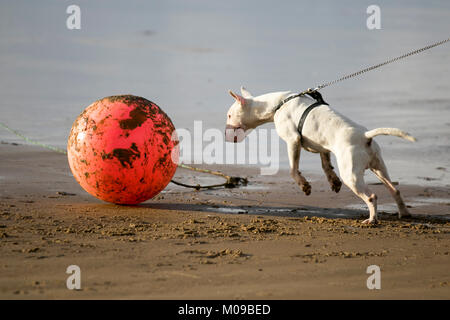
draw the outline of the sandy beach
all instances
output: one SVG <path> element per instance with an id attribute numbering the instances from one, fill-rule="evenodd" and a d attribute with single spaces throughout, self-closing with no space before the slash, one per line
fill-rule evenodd
<path id="1" fill-rule="evenodd" d="M 308 176 L 312 183 L 313 193 L 307 198 L 284 171 L 269 177 L 259 177 L 258 169 L 230 166 L 219 168 L 228 174 L 248 177 L 249 185 L 241 188 L 195 191 L 170 184 L 159 196 L 137 206 L 122 206 L 105 203 L 87 194 L 71 176 L 66 156 L 32 146 L 4 143 L 0 145 L 1 162 L 0 227 L 0 298 L 5 299 L 86 299 L 110 298 L 117 299 L 322 299 L 448 299 L 450 295 L 450 276 L 448 272 L 450 245 L 449 188 L 405 185 L 399 187 L 414 217 L 399 221 L 394 213 L 393 200 L 382 185 L 371 185 L 379 196 L 381 223 L 375 226 L 362 225 L 361 220 L 368 215 L 358 199 L 344 186 L 339 194 L 332 192 L 323 176 Z M 67 290 L 65 269 L 72 264 L 81 267 L 82 290 Z M 381 290 L 368 290 L 366 267 L 377 264 L 381 270 Z M 179 168 L 175 176 L 178 180 L 190 183 L 220 180 Z"/>

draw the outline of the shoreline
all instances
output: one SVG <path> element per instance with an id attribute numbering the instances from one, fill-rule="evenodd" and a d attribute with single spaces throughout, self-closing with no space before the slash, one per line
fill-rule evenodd
<path id="1" fill-rule="evenodd" d="M 211 166 L 227 174 L 249 177 L 249 185 L 241 188 L 196 191 L 171 184 L 155 198 L 136 206 L 122 206 L 105 203 L 85 193 L 71 175 L 65 155 L 26 145 L 14 145 L 3 143 L 0 147 L 0 230 L 1 258 L 0 297 L 7 299 L 97 298 L 206 299 L 241 299 L 377 298 L 448 299 L 450 295 L 450 277 L 447 271 L 450 260 L 450 188 L 409 185 L 399 185 L 405 201 L 413 215 L 412 219 L 398 220 L 391 205 L 393 200 L 383 185 L 369 186 L 378 194 L 381 223 L 375 226 L 365 226 L 360 223 L 368 214 L 361 201 L 344 186 L 338 195 L 331 191 L 323 175 L 307 175 L 313 188 L 311 196 L 305 196 L 284 170 L 273 176 L 260 176 L 258 168 L 227 166 Z M 82 291 L 70 291 L 65 286 L 65 269 L 72 264 L 80 265 L 82 272 Z M 382 290 L 367 290 L 365 269 L 371 264 L 379 264 L 382 271 Z M 188 183 L 222 180 L 179 168 L 173 178 Z"/>

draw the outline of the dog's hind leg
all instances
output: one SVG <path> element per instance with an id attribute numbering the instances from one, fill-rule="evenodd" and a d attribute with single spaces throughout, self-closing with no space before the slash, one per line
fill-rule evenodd
<path id="1" fill-rule="evenodd" d="M 299 170 L 300 150 L 301 152 L 300 136 L 296 139 L 291 141 L 285 141 L 287 142 L 289 162 L 290 162 L 290 172 L 292 177 L 296 182 L 302 189 L 305 194 L 308 195 L 311 193 L 311 187 L 307 180 L 304 178 Z"/>
<path id="2" fill-rule="evenodd" d="M 369 211 L 369 219 L 364 220 L 363 223 L 369 224 L 373 224 L 377 222 L 377 196 L 373 193 L 370 190 L 364 181 L 363 172 L 362 173 L 352 177 L 349 179 L 343 178 L 344 183 L 358 196 L 365 202 L 368 207 Z"/>
<path id="3" fill-rule="evenodd" d="M 337 193 L 340 191 L 342 184 L 341 180 L 339 178 L 336 174 L 333 169 L 334 169 L 331 163 L 330 157 L 330 153 L 328 152 L 321 152 L 320 155 L 321 159 L 322 167 L 326 175 L 328 181 L 331 187 L 331 189 Z"/>
<path id="4" fill-rule="evenodd" d="M 359 197 L 365 202 L 369 210 L 369 219 L 364 220 L 363 223 L 368 223 L 373 224 L 377 222 L 377 197 L 368 187 L 364 180 L 365 165 L 368 161 L 368 154 L 363 152 L 355 152 L 355 150 L 344 150 L 341 154 L 337 155 L 337 161 L 341 178 L 344 183 Z"/>
<path id="5" fill-rule="evenodd" d="M 411 216 L 407 209 L 405 204 L 400 194 L 400 191 L 394 186 L 389 177 L 387 169 L 382 158 L 378 155 L 376 155 L 374 160 L 371 164 L 370 168 L 384 185 L 387 187 L 397 204 L 399 210 L 398 215 L 399 218 Z"/>

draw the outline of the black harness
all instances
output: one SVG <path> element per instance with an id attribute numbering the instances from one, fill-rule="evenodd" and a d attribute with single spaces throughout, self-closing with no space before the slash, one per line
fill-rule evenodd
<path id="1" fill-rule="evenodd" d="M 297 98 L 306 94 L 317 101 L 312 104 L 306 108 L 301 117 L 298 124 L 297 129 L 300 135 L 301 142 L 303 142 L 302 129 L 305 121 L 307 117 L 311 110 L 320 105 L 329 105 L 323 99 L 321 95 L 318 91 L 312 91 L 310 92 L 297 94 L 289 97 L 283 100 L 278 104 L 274 110 L 274 112 L 278 111 L 284 104 L 293 99 Z"/>

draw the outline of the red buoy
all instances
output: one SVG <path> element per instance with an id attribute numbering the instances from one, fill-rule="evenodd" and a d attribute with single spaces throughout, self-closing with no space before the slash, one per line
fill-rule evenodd
<path id="1" fill-rule="evenodd" d="M 152 198 L 164 189 L 172 178 L 177 168 L 178 154 L 178 142 L 176 138 L 172 139 L 175 129 L 169 117 L 154 103 L 141 97 L 130 95 L 105 97 L 93 103 L 82 112 L 74 122 L 69 136 L 67 149 L 69 165 L 76 180 L 90 194 L 102 200 L 119 204 L 137 204 Z"/>

